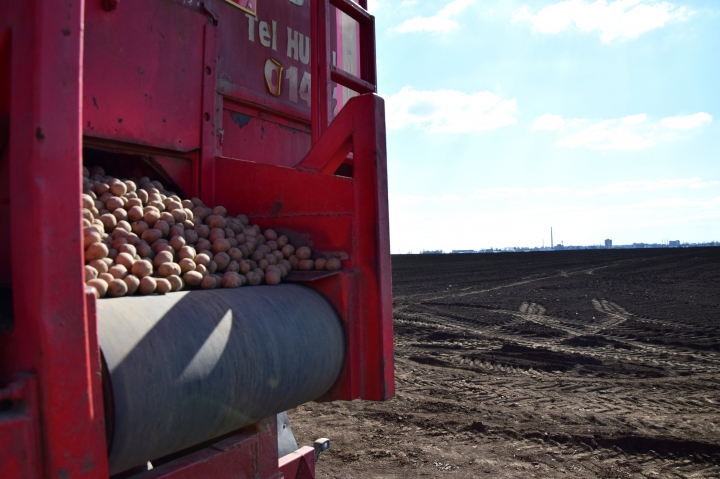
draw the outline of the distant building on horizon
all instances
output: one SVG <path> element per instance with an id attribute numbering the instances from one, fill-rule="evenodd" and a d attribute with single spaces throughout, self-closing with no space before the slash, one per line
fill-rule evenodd
<path id="1" fill-rule="evenodd" d="M 670 240 L 668 244 L 671 247 L 680 247 L 680 241 L 678 240 Z"/>
<path id="2" fill-rule="evenodd" d="M 608 249 L 612 249 L 612 240 L 610 239 L 606 239 L 605 242 L 605 248 Z"/>

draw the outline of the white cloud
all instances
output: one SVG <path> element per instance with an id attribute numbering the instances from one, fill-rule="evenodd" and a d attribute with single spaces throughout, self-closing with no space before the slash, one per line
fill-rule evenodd
<path id="1" fill-rule="evenodd" d="M 389 128 L 397 129 L 410 126 L 426 129 L 433 133 L 442 132 L 462 133 L 492 129 L 516 123 L 514 115 L 518 113 L 515 99 L 505 99 L 501 96 L 488 92 L 468 93 L 452 90 L 420 91 L 413 90 L 411 86 L 404 86 L 400 92 L 387 97 L 386 108 L 387 124 Z"/>
<path id="2" fill-rule="evenodd" d="M 603 42 L 608 42 L 618 38 L 634 38 L 645 32 L 662 27 L 670 22 L 687 18 L 687 7 L 677 6 L 667 1 L 649 0 L 617 0 L 613 1 L 603 0 L 566 0 L 547 7 L 533 15 L 527 7 L 522 8 L 513 16 L 513 23 L 520 21 L 530 21 L 536 31 L 543 33 L 557 34 L 574 24 L 583 32 L 599 31 Z"/>
<path id="3" fill-rule="evenodd" d="M 701 112 L 693 115 L 675 117 L 663 119 L 661 123 L 665 128 L 684 130 L 695 128 L 705 123 L 712 121 L 712 117 L 709 114 Z"/>
<path id="4" fill-rule="evenodd" d="M 459 27 L 458 23 L 450 17 L 459 13 L 467 7 L 475 2 L 475 0 L 454 0 L 448 4 L 436 14 L 430 17 L 422 17 L 418 16 L 405 21 L 399 26 L 394 29 L 402 33 L 423 31 L 444 33 Z M 407 5 L 404 1 L 402 5 Z"/>
<path id="5" fill-rule="evenodd" d="M 557 146 L 570 147 L 583 147 L 596 150 L 638 150 L 651 147 L 662 141 L 681 138 L 680 132 L 703 126 L 712 121 L 712 116 L 703 112 L 691 115 L 672 117 L 659 120 L 650 120 L 646 114 L 631 115 L 623 118 L 597 121 L 582 119 L 566 120 L 557 115 L 545 114 L 536 119 L 531 129 L 538 131 L 556 131 L 564 136 L 555 143 Z"/>

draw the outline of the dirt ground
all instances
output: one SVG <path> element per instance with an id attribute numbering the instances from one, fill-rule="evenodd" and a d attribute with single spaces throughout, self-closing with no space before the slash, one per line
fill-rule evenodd
<path id="1" fill-rule="evenodd" d="M 310 403 L 288 412 L 299 445 L 310 445 L 317 436 L 331 438 L 331 449 L 319 456 L 317 478 L 473 477 L 530 478 L 720 477 L 720 248 L 688 249 L 584 251 L 458 255 L 406 255 L 393 257 L 396 385 L 396 397 L 384 403 L 361 402 Z"/>

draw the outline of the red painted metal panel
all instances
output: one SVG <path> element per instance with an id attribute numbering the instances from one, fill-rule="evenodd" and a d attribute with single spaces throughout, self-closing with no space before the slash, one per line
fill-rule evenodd
<path id="1" fill-rule="evenodd" d="M 100 1 L 86 1 L 84 59 L 83 124 L 85 135 L 112 139 L 183 151 L 199 148 L 202 118 L 204 27 L 210 19 L 198 9 L 182 8 L 179 4 L 185 2 L 127 0 L 119 3 L 118 8 L 110 12 L 103 9 Z"/>
<path id="2" fill-rule="evenodd" d="M 279 469 L 284 475 L 285 479 L 315 479 L 315 451 L 313 447 L 305 446 L 279 459 Z"/>
<path id="3" fill-rule="evenodd" d="M 9 163 L 11 181 L 9 190 L 12 287 L 14 303 L 15 329 L 11 334 L 0 337 L 0 373 L 9 376 L 22 372 L 33 372 L 38 378 L 43 471 L 46 477 L 90 478 L 108 476 L 102 466 L 106 453 L 104 436 L 94 424 L 102 419 L 102 410 L 95 409 L 92 388 L 93 365 L 88 352 L 90 335 L 85 313 L 80 210 L 81 92 L 82 0 L 3 2 L 1 19 L 11 27 L 11 85 Z"/>
<path id="4" fill-rule="evenodd" d="M 42 473 L 42 462 L 40 458 L 40 446 L 38 420 L 37 383 L 36 378 L 30 376 L 19 377 L 5 388 L 0 389 L 0 402 L 10 404 L 0 411 L 0 478 L 16 478 L 31 479 L 40 478 Z"/>
<path id="5" fill-rule="evenodd" d="M 238 434 L 218 442 L 206 448 L 162 465 L 146 472 L 133 476 L 134 479 L 193 479 L 206 478 L 229 479 L 278 479 L 282 477 L 278 469 L 277 453 L 278 449 L 277 440 L 276 420 L 274 417 L 257 423 L 255 427 L 246 428 Z"/>

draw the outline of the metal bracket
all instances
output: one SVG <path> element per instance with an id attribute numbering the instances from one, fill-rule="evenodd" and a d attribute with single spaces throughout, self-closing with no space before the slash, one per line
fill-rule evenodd
<path id="1" fill-rule="evenodd" d="M 315 440 L 313 445 L 315 452 L 315 460 L 317 461 L 319 454 L 329 449 L 330 445 L 330 440 L 327 438 L 320 438 Z"/>

